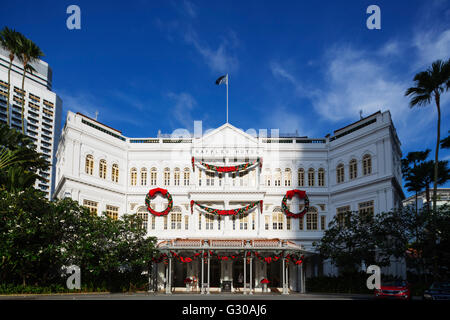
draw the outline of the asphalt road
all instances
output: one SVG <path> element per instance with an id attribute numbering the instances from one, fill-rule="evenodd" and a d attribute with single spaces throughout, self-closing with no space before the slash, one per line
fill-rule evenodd
<path id="1" fill-rule="evenodd" d="M 288 295 L 274 294 L 255 294 L 251 295 L 235 294 L 224 294 L 212 293 L 207 295 L 180 293 L 170 295 L 149 293 L 112 294 L 108 293 L 90 293 L 88 294 L 54 294 L 28 295 L 6 295 L 0 296 L 0 300 L 231 300 L 235 301 L 250 300 L 374 300 L 373 295 L 353 294 L 314 294 L 310 293 L 306 294 L 294 293 Z"/>

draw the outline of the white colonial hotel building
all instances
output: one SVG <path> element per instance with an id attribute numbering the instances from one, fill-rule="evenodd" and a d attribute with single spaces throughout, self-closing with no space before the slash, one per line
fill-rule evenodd
<path id="1" fill-rule="evenodd" d="M 131 138 L 123 136 L 121 132 L 79 113 L 68 113 L 57 151 L 55 198 L 70 197 L 97 214 L 105 212 L 113 218 L 136 213 L 144 219 L 149 236 L 157 236 L 159 248 L 164 252 L 190 257 L 199 252 L 207 254 L 189 263 L 181 263 L 178 259 L 170 258 L 167 263 L 160 263 L 157 275 L 157 287 L 169 293 L 176 287 L 185 287 L 184 279 L 190 276 L 206 293 L 212 290 L 240 291 L 253 292 L 261 290 L 261 279 L 266 278 L 270 281 L 268 286 L 277 288 L 284 293 L 304 290 L 304 278 L 322 274 L 337 274 L 336 268 L 326 261 L 320 261 L 314 253 L 313 242 L 319 241 L 333 217 L 348 211 L 382 212 L 400 206 L 404 196 L 401 187 L 400 159 L 402 155 L 399 141 L 389 111 L 373 114 L 321 138 L 290 136 L 267 135 L 264 131 L 249 134 L 227 123 L 207 133 L 181 137 Z M 306 190 L 310 202 L 310 210 L 302 219 L 288 218 L 281 209 L 281 201 L 287 191 L 294 189 Z M 167 216 L 156 216 L 148 212 L 144 200 L 149 190 L 158 187 L 167 189 L 173 197 L 173 208 Z M 210 215 L 195 205 L 191 214 L 191 199 L 212 208 L 229 209 L 241 207 L 256 201 L 263 200 L 263 211 L 258 205 L 247 214 L 239 217 Z M 229 166 L 262 159 L 262 168 L 258 165 L 238 174 L 230 173 L 213 173 L 198 164 L 193 171 L 192 157 L 197 161 L 219 166 Z M 287 254 L 305 255 L 305 263 L 298 265 L 281 259 L 276 262 L 266 263 L 257 257 L 256 253 L 265 256 Z M 167 199 L 159 195 L 151 203 L 153 210 L 162 211 L 167 205 Z M 404 266 L 393 263 L 388 272 L 404 276 Z M 291 212 L 298 212 L 304 204 L 295 197 L 290 203 Z M 208 252 L 221 255 L 241 255 L 238 259 L 223 261 Z"/>

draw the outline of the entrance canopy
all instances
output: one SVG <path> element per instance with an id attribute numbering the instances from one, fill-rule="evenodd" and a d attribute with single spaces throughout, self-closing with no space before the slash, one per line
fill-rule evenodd
<path id="1" fill-rule="evenodd" d="M 225 239 L 221 238 L 217 239 L 212 238 L 208 239 L 177 238 L 177 239 L 161 241 L 156 247 L 162 252 L 185 250 L 218 250 L 231 251 L 235 250 L 242 251 L 240 250 L 253 251 L 262 251 L 283 252 L 287 254 L 301 254 L 306 256 L 309 253 L 304 250 L 303 246 L 297 244 L 292 241 L 276 239 L 239 239 L 235 238 Z"/>

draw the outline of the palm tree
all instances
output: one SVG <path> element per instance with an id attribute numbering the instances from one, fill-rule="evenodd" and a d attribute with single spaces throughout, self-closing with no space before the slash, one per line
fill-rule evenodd
<path id="1" fill-rule="evenodd" d="M 433 202 L 433 208 L 436 209 L 436 202 L 438 179 L 438 168 L 439 160 L 438 156 L 439 152 L 440 136 L 440 129 L 441 115 L 440 102 L 441 94 L 450 88 L 450 59 L 444 62 L 440 60 L 433 62 L 431 67 L 426 70 L 415 75 L 414 80 L 416 86 L 408 88 L 405 94 L 405 97 L 411 95 L 410 107 L 412 108 L 416 106 L 424 106 L 430 104 L 433 99 L 436 104 L 438 114 L 437 133 L 437 140 L 435 153 L 434 170 Z"/>
<path id="2" fill-rule="evenodd" d="M 9 128 L 7 125 L 0 123 L 0 189 L 4 188 L 10 191 L 15 190 L 22 190 L 33 185 L 37 179 L 43 181 L 45 178 L 38 175 L 38 172 L 49 168 L 49 163 L 42 154 L 37 152 L 34 142 L 27 136 L 14 129 Z"/>
<path id="3" fill-rule="evenodd" d="M 22 94 L 23 94 L 21 103 L 22 105 L 21 113 L 22 127 L 22 133 L 25 134 L 24 125 L 24 116 L 25 94 L 24 87 L 25 77 L 27 70 L 32 71 L 34 70 L 31 65 L 31 63 L 39 59 L 45 55 L 38 46 L 31 40 L 22 35 L 19 38 L 19 60 L 23 63 L 22 86 Z"/>
<path id="4" fill-rule="evenodd" d="M 441 141 L 441 148 L 450 148 L 450 135 L 448 136 L 442 140 Z M 450 133 L 450 131 L 447 132 Z"/>
<path id="5" fill-rule="evenodd" d="M 8 82 L 7 105 L 7 122 L 8 126 L 10 125 L 9 106 L 10 100 L 10 96 L 11 80 L 10 78 L 13 60 L 14 60 L 15 56 L 19 54 L 19 33 L 14 30 L 7 27 L 4 27 L 0 32 L 0 44 L 5 50 L 9 52 L 9 57 L 10 61 L 8 71 Z"/>
<path id="6" fill-rule="evenodd" d="M 416 216 L 418 213 L 418 193 L 425 187 L 423 183 L 423 177 L 418 177 L 415 171 L 416 171 L 417 166 L 424 162 L 428 156 L 431 151 L 429 148 L 424 151 L 409 152 L 406 157 L 401 161 L 403 178 L 404 178 L 406 182 L 405 187 L 407 187 L 407 191 L 415 192 L 415 202 Z"/>

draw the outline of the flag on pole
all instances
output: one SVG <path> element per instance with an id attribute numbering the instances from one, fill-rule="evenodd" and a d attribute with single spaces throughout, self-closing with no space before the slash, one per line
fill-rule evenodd
<path id="1" fill-rule="evenodd" d="M 217 84 L 215 85 L 220 85 L 224 83 L 226 84 L 226 91 L 227 102 L 226 107 L 227 105 L 226 114 L 226 123 L 228 123 L 228 74 L 227 74 L 218 78 L 215 83 Z"/>
<path id="2" fill-rule="evenodd" d="M 216 85 L 224 84 L 222 83 L 228 84 L 228 74 L 227 74 L 223 76 L 222 76 L 217 79 L 215 83 L 216 83 Z"/>

